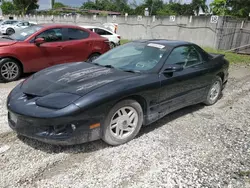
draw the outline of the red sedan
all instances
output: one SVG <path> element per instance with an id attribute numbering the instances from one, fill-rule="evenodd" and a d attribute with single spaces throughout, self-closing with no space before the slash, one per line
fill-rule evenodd
<path id="1" fill-rule="evenodd" d="M 43 24 L 41 25 L 36 25 L 22 30 L 10 36 L 5 36 L 0 39 L 0 80 L 7 82 L 13 81 L 19 78 L 22 73 L 36 72 L 43 69 L 54 65 L 73 62 L 84 61 L 91 61 L 100 55 L 108 51 L 110 47 L 107 39 L 102 37 L 95 33 L 78 26 L 57 24 Z"/>

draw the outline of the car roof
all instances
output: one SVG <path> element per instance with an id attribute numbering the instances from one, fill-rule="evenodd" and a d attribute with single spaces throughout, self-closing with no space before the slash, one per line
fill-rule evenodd
<path id="1" fill-rule="evenodd" d="M 45 27 L 47 28 L 60 27 L 74 27 L 78 28 L 79 26 L 72 24 L 64 24 L 50 23 L 43 23 L 39 24 L 36 25 L 40 26 Z"/>
<path id="2" fill-rule="evenodd" d="M 152 39 L 148 40 L 136 40 L 132 42 L 136 42 L 151 43 L 158 44 L 171 47 L 175 47 L 183 45 L 193 44 L 193 43 L 185 41 L 176 40 L 160 39 Z"/>
<path id="3" fill-rule="evenodd" d="M 94 28 L 103 29 L 108 31 L 112 33 L 114 33 L 108 29 L 104 27 L 96 26 L 90 26 L 82 25 L 81 27 L 88 29 L 90 28 Z"/>

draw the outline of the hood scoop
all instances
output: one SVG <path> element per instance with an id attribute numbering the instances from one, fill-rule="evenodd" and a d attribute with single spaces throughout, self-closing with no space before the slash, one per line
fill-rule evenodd
<path id="1" fill-rule="evenodd" d="M 24 97 L 28 100 L 30 100 L 38 96 L 36 95 L 31 94 L 27 93 L 24 93 Z"/>

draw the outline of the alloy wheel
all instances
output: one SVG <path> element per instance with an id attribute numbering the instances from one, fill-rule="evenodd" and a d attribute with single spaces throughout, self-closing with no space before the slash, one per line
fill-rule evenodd
<path id="1" fill-rule="evenodd" d="M 116 112 L 112 118 L 110 124 L 110 129 L 112 136 L 118 139 L 125 139 L 131 135 L 135 130 L 137 126 L 139 120 L 139 116 L 136 110 L 132 107 L 123 107 L 116 111 Z"/>
<path id="2" fill-rule="evenodd" d="M 1 74 L 4 79 L 9 80 L 15 79 L 18 75 L 19 73 L 19 69 L 18 65 L 14 62 L 6 62 L 1 68 Z"/>
<path id="3" fill-rule="evenodd" d="M 213 85 L 210 91 L 210 96 L 209 97 L 211 101 L 216 101 L 219 96 L 221 89 L 221 85 L 219 81 L 216 81 Z"/>

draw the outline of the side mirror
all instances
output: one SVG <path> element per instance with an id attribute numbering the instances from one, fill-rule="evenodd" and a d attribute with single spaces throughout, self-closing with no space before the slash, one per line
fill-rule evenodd
<path id="1" fill-rule="evenodd" d="M 45 42 L 44 38 L 36 38 L 34 42 L 37 46 L 39 46 L 44 43 L 45 43 Z"/>
<path id="2" fill-rule="evenodd" d="M 164 71 L 162 72 L 165 73 L 171 73 L 181 71 L 183 70 L 183 66 L 182 65 L 174 64 L 170 64 L 166 66 Z"/>

